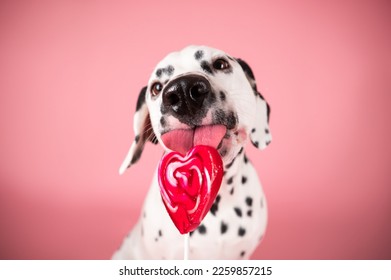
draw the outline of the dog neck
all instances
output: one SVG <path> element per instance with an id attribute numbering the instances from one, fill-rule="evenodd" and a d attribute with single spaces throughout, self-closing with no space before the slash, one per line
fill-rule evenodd
<path id="1" fill-rule="evenodd" d="M 231 162 L 225 165 L 224 170 L 224 181 L 222 187 L 226 189 L 226 191 L 231 192 L 232 192 L 232 187 L 237 184 L 238 180 L 243 180 L 243 177 L 241 176 L 243 168 L 244 168 L 246 164 L 250 164 L 249 160 L 246 155 L 242 152 L 240 152 Z"/>

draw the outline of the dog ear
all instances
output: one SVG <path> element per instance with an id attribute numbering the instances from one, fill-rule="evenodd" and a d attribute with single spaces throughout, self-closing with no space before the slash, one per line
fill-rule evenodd
<path id="1" fill-rule="evenodd" d="M 263 149 L 267 147 L 270 143 L 272 139 L 269 126 L 270 111 L 270 107 L 262 95 L 258 92 L 255 77 L 249 65 L 244 61 L 240 59 L 236 59 L 242 68 L 252 88 L 256 98 L 256 117 L 257 119 L 254 124 L 254 127 L 251 128 L 250 138 L 253 145 L 259 149 Z"/>
<path id="2" fill-rule="evenodd" d="M 145 100 L 147 87 L 143 87 L 141 91 L 138 98 L 136 107 L 136 111 L 134 117 L 133 126 L 134 130 L 135 138 L 119 170 L 119 174 L 123 174 L 125 170 L 135 163 L 140 159 L 144 146 L 147 141 L 151 141 L 153 143 L 157 145 L 158 141 L 153 131 L 150 119 L 148 108 Z"/>

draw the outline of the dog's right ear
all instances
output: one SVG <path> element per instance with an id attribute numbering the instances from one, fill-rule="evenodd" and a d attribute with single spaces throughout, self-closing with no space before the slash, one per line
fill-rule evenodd
<path id="1" fill-rule="evenodd" d="M 270 107 L 262 95 L 258 92 L 255 77 L 249 65 L 244 61 L 238 58 L 237 57 L 237 61 L 241 67 L 245 74 L 251 86 L 256 97 L 255 103 L 256 109 L 256 117 L 257 119 L 251 131 L 250 138 L 253 145 L 257 148 L 262 150 L 267 147 L 270 143 L 272 139 L 269 126 L 270 111 Z"/>
<path id="2" fill-rule="evenodd" d="M 144 146 L 147 141 L 151 141 L 152 143 L 157 144 L 158 142 L 156 137 L 153 131 L 150 119 L 148 108 L 146 102 L 146 93 L 147 87 L 145 86 L 141 91 L 138 98 L 136 107 L 136 111 L 134 117 L 134 132 L 135 138 L 119 170 L 119 174 L 123 174 L 125 170 L 135 163 L 140 159 Z"/>

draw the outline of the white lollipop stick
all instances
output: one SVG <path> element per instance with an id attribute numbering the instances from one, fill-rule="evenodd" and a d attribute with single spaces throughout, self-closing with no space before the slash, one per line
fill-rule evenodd
<path id="1" fill-rule="evenodd" d="M 184 260 L 189 260 L 189 233 L 188 233 L 184 235 Z"/>

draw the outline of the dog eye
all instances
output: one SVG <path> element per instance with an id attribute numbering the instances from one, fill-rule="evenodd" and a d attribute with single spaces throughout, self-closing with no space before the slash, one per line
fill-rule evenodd
<path id="1" fill-rule="evenodd" d="M 213 67 L 217 70 L 225 70 L 230 68 L 230 64 L 224 59 L 220 59 L 222 58 L 215 60 L 213 63 Z"/>
<path id="2" fill-rule="evenodd" d="M 163 87 L 163 86 L 160 82 L 156 82 L 152 85 L 151 89 L 151 93 L 153 96 L 157 96 L 161 91 Z"/>

